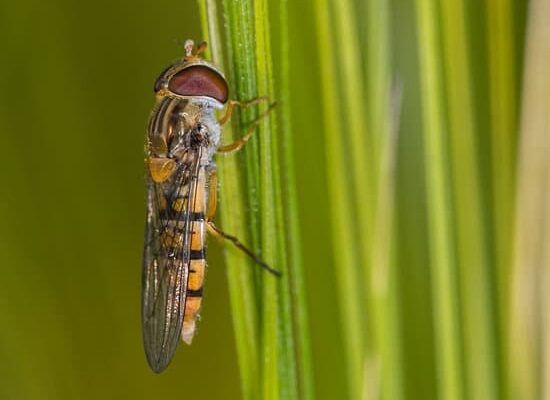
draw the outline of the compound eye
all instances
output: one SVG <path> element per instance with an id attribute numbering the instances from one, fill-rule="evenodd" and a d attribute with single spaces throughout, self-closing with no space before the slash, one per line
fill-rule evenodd
<path id="1" fill-rule="evenodd" d="M 223 77 L 215 71 L 207 67 L 199 65 L 188 67 L 175 74 L 171 79 L 168 86 L 172 92 L 183 96 L 205 96 L 213 98 L 222 103 L 227 102 L 228 92 L 227 83 Z"/>

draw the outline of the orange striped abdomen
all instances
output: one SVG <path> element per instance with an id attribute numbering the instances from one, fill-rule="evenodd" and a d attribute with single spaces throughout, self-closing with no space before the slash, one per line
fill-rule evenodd
<path id="1" fill-rule="evenodd" d="M 205 250 L 206 240 L 206 224 L 205 220 L 207 212 L 206 206 L 208 197 L 206 179 L 206 171 L 202 166 L 198 172 L 194 197 L 191 209 L 190 226 L 191 224 L 190 259 L 183 323 L 181 335 L 184 342 L 190 344 L 193 338 L 196 327 L 196 322 L 200 309 L 202 298 L 204 280 L 206 269 Z"/>

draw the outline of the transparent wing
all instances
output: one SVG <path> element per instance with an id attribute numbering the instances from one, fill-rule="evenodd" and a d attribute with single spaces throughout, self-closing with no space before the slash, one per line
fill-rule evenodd
<path id="1" fill-rule="evenodd" d="M 149 177 L 148 184 L 147 209 L 142 284 L 142 326 L 145 352 L 150 366 L 157 373 L 165 369 L 172 359 L 178 345 L 183 320 L 189 264 L 189 217 L 188 206 L 194 167 L 188 163 L 181 163 L 169 182 L 155 183 Z M 174 210 L 171 206 L 177 198 L 187 204 L 181 211 Z"/>

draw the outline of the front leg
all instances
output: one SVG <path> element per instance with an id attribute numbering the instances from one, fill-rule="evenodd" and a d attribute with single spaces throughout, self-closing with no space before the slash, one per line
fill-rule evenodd
<path id="1" fill-rule="evenodd" d="M 149 173 L 152 179 L 156 183 L 160 183 L 164 182 L 170 178 L 174 173 L 176 169 L 176 164 L 174 160 L 169 158 L 163 157 L 152 157 L 147 160 L 149 169 Z"/>
<path id="2" fill-rule="evenodd" d="M 273 102 L 268 108 L 265 112 L 264 112 L 248 127 L 247 134 L 234 142 L 227 145 L 221 146 L 218 148 L 217 152 L 222 153 L 227 153 L 240 150 L 244 144 L 248 141 L 263 119 L 267 117 L 273 108 L 276 106 L 276 102 Z M 266 99 L 268 98 L 259 98 L 248 103 L 260 100 Z M 230 105 L 227 109 L 229 110 Z"/>
<path id="3" fill-rule="evenodd" d="M 264 101 L 268 101 L 270 97 L 264 96 L 245 102 L 240 102 L 236 100 L 230 100 L 227 107 L 226 111 L 222 118 L 218 122 L 222 126 L 230 120 L 235 107 L 246 108 L 260 103 Z"/>

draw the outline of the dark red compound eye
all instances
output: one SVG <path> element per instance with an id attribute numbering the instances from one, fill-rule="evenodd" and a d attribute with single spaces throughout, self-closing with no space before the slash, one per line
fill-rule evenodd
<path id="1" fill-rule="evenodd" d="M 218 73 L 210 68 L 200 65 L 185 68 L 176 74 L 170 79 L 168 87 L 174 93 L 184 96 L 207 96 L 215 99 L 222 103 L 226 103 L 228 96 L 228 87 L 224 78 Z"/>

